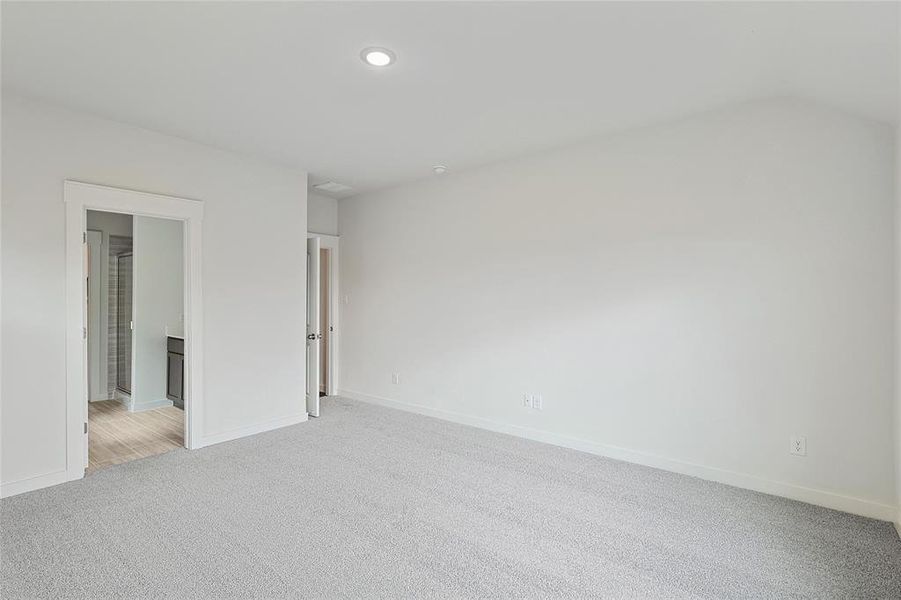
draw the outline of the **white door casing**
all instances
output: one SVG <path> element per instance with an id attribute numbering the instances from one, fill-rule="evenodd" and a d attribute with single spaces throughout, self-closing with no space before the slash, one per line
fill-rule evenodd
<path id="1" fill-rule="evenodd" d="M 328 352 L 328 358 L 326 362 L 326 385 L 325 394 L 330 395 L 337 395 L 339 386 L 340 365 L 338 360 L 340 340 L 340 312 L 341 302 L 339 272 L 339 253 L 340 237 L 312 232 L 308 232 L 308 238 L 318 238 L 320 242 L 320 249 L 327 249 L 329 253 L 328 264 L 328 300 L 328 320 L 327 329 L 321 332 L 324 338 L 328 334 L 328 344 L 321 347 L 320 352 Z"/>
<path id="2" fill-rule="evenodd" d="M 203 203 L 199 201 L 66 180 L 64 184 L 64 198 L 66 206 L 66 295 L 67 317 L 66 352 L 66 479 L 72 480 L 84 477 L 87 445 L 86 425 L 87 389 L 87 348 L 85 330 L 87 326 L 85 275 L 87 267 L 84 246 L 87 210 L 101 210 L 153 217 L 177 219 L 185 222 L 184 248 L 185 367 L 185 444 L 190 450 L 203 446 L 202 416 L 203 400 L 203 370 L 202 233 Z"/>

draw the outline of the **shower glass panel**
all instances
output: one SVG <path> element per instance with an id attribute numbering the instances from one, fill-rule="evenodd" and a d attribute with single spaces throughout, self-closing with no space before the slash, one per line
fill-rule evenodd
<path id="1" fill-rule="evenodd" d="M 131 326 L 132 316 L 132 254 L 122 254 L 117 257 L 117 321 L 116 325 L 117 347 L 117 388 L 126 393 L 131 394 L 132 332 Z"/>

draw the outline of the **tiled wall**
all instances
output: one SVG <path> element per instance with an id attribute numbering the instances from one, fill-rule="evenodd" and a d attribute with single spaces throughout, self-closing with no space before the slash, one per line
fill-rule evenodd
<path id="1" fill-rule="evenodd" d="M 118 279 L 117 258 L 120 254 L 131 252 L 133 248 L 133 239 L 130 237 L 109 235 L 109 274 L 108 297 L 108 334 L 107 339 L 108 354 L 107 358 L 108 368 L 108 393 L 110 398 L 114 397 L 117 384 L 117 362 L 118 332 L 117 327 L 118 305 L 117 299 Z"/>

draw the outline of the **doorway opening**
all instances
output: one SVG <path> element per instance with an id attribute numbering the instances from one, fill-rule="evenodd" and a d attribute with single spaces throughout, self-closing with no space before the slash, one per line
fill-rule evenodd
<path id="1" fill-rule="evenodd" d="M 115 411 L 145 436 L 150 425 L 135 420 L 146 412 L 166 407 L 176 416 L 169 425 L 181 428 L 181 442 L 172 430 L 162 435 L 178 446 L 194 449 L 202 446 L 203 371 L 202 237 L 203 202 L 187 199 L 66 180 L 63 187 L 66 212 L 66 481 L 83 478 L 91 462 L 89 423 L 93 399 L 95 416 L 92 434 L 105 428 L 118 445 L 123 443 L 122 434 L 100 424 L 100 417 Z M 119 214 L 130 220 L 132 237 L 131 262 L 123 256 L 130 253 L 122 248 L 113 251 L 117 280 L 105 289 L 116 293 L 113 303 L 101 293 L 103 265 L 113 262 L 109 256 L 109 239 L 104 253 L 102 232 L 90 236 L 101 248 L 91 253 L 87 224 L 89 210 L 104 216 Z M 171 286 L 180 286 L 180 301 L 147 303 L 140 300 L 144 295 L 169 297 Z M 146 224 L 166 227 L 173 237 L 156 238 L 142 234 Z M 148 256 L 161 256 L 178 250 L 182 253 L 179 262 L 143 261 Z M 131 319 L 126 319 L 129 304 L 126 299 L 129 266 L 131 281 Z M 155 453 L 145 439 L 130 450 Z M 123 273 L 122 316 L 120 310 L 118 271 L 121 265 Z M 159 412 L 149 413 L 158 428 L 167 426 Z M 174 362 L 184 365 L 178 377 L 170 377 Z M 106 350 L 90 343 L 90 329 Z M 117 345 L 122 334 L 123 348 L 110 353 L 110 345 Z M 155 247 L 142 244 L 141 240 L 160 239 Z M 130 334 L 119 330 L 118 323 L 127 321 Z M 183 399 L 183 411 L 175 407 L 175 395 Z M 106 319 L 101 306 L 106 301 Z M 111 305 L 116 319 L 109 314 Z M 118 409 L 104 412 L 103 407 Z"/>
<path id="2" fill-rule="evenodd" d="M 306 343 L 307 365 L 307 411 L 310 416 L 318 417 L 320 413 L 320 398 L 337 394 L 338 312 L 338 237 L 309 233 L 308 237 L 307 260 L 307 335 Z"/>
<path id="3" fill-rule="evenodd" d="M 87 322 L 87 438 L 86 475 L 106 467 L 167 452 L 184 446 L 185 433 L 183 360 L 172 362 L 173 350 L 184 355 L 184 226 L 183 221 L 107 211 L 86 210 L 85 279 Z"/>

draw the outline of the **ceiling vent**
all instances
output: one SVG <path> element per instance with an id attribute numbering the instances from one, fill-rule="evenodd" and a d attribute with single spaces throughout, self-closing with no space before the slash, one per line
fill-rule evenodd
<path id="1" fill-rule="evenodd" d="M 326 182 L 314 185 L 313 188 L 319 191 L 335 194 L 343 193 L 351 191 L 353 188 L 349 186 L 331 181 Z"/>

